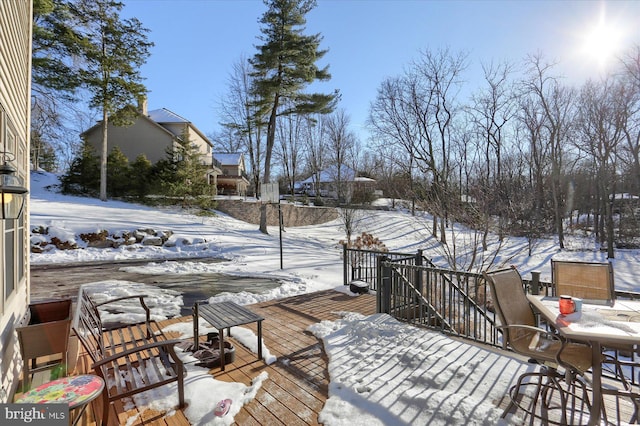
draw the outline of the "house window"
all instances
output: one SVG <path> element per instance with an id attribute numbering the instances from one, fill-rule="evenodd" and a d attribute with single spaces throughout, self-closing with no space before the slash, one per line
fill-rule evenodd
<path id="1" fill-rule="evenodd" d="M 25 236 L 26 238 L 25 229 L 25 214 L 22 214 L 18 220 L 17 239 L 17 245 L 18 249 L 17 252 L 18 256 L 22 257 L 26 257 L 27 255 L 25 252 Z M 17 282 L 20 283 L 25 277 L 25 262 L 20 260 L 17 264 Z"/>
<path id="2" fill-rule="evenodd" d="M 3 270 L 0 303 L 0 312 L 4 311 L 4 302 L 14 295 L 20 283 L 27 284 L 25 279 L 27 259 L 26 246 L 26 235 L 25 231 L 26 221 L 24 211 L 20 218 L 16 220 L 2 220 L 0 224 L 0 234 L 3 238 L 0 247 L 2 251 L 0 259 L 3 263 Z M 0 105 L 0 150 L 14 155 L 15 165 L 18 169 L 18 173 L 24 179 L 24 171 L 28 169 L 28 155 L 25 141 L 15 130 L 2 105 Z"/>
<path id="3" fill-rule="evenodd" d="M 7 300 L 13 293 L 16 288 L 16 274 L 15 268 L 16 264 L 15 235 L 16 234 L 15 227 L 15 220 L 5 220 L 4 237 L 4 300 Z"/>

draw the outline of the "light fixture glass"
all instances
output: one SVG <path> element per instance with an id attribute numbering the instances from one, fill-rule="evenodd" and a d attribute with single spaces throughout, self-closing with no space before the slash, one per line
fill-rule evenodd
<path id="1" fill-rule="evenodd" d="M 17 170 L 7 162 L 13 160 L 13 156 L 9 153 L 3 152 L 0 155 L 5 162 L 0 166 L 0 202 L 2 219 L 7 220 L 19 218 L 23 210 L 28 189 L 24 186 L 22 178 L 15 174 Z"/>

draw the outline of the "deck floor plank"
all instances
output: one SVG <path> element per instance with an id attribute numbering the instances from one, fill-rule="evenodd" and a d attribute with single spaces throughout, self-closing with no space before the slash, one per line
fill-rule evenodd
<path id="1" fill-rule="evenodd" d="M 270 353 L 278 359 L 269 366 L 232 337 L 225 336 L 236 348 L 235 360 L 222 371 L 217 366 L 209 371 L 217 380 L 239 382 L 249 386 L 252 380 L 265 370 L 268 375 L 255 399 L 245 405 L 235 417 L 235 424 L 248 425 L 318 425 L 318 415 L 327 399 L 328 385 L 327 359 L 320 341 L 306 330 L 310 325 L 325 320 L 334 320 L 339 318 L 338 312 L 350 311 L 371 314 L 375 312 L 375 297 L 368 294 L 356 297 L 330 290 L 250 305 L 249 309 L 264 317 L 263 326 L 263 340 Z M 181 410 L 176 410 L 175 415 L 167 417 L 162 413 L 148 411 L 140 413 L 137 408 L 127 410 L 129 402 L 117 401 L 110 406 L 111 414 L 110 424 L 184 426 L 190 424 Z M 179 317 L 160 322 L 161 329 L 180 322 L 192 323 L 191 317 Z M 76 373 L 89 371 L 90 362 L 86 354 L 78 360 Z M 95 426 L 94 410 L 88 410 L 79 425 Z M 102 409 L 100 399 L 95 404 L 95 411 L 99 417 Z M 165 332 L 167 338 L 179 338 L 178 332 Z M 256 323 L 242 326 L 257 333 Z"/>
<path id="2" fill-rule="evenodd" d="M 278 359 L 268 365 L 234 338 L 229 338 L 236 349 L 234 362 L 226 365 L 223 372 L 218 366 L 209 371 L 217 380 L 242 383 L 247 385 L 262 372 L 267 372 L 268 376 L 254 399 L 242 407 L 234 420 L 236 425 L 319 425 L 318 416 L 328 398 L 328 360 L 321 341 L 307 331 L 309 325 L 326 320 L 340 319 L 340 312 L 357 312 L 367 315 L 375 313 L 375 297 L 371 295 L 362 295 L 355 297 L 331 290 L 323 291 L 250 305 L 248 308 L 265 318 L 263 322 L 263 339 L 270 353 Z M 176 410 L 175 415 L 169 417 L 153 412 L 140 413 L 137 408 L 126 410 L 121 400 L 111 405 L 111 424 L 151 425 L 176 426 L 185 426 L 189 423 L 182 410 Z M 162 328 L 181 322 L 191 323 L 191 317 L 181 317 L 160 322 Z M 86 356 L 78 361 L 76 373 L 89 372 L 89 362 Z M 79 425 L 92 426 L 96 424 L 93 418 L 94 411 L 89 409 Z M 256 323 L 243 326 L 257 333 Z M 165 332 L 168 338 L 178 338 L 178 333 Z M 101 403 L 98 398 L 96 412 L 100 415 Z M 607 412 L 616 412 L 608 403 Z"/>

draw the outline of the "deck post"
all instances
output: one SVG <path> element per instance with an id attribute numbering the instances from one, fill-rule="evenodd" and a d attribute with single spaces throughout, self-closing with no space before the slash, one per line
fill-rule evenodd
<path id="1" fill-rule="evenodd" d="M 541 272 L 539 271 L 533 271 L 531 272 L 530 293 L 533 295 L 537 295 L 539 294 L 540 284 L 540 278 Z"/>
<path id="2" fill-rule="evenodd" d="M 415 286 L 418 290 L 420 294 L 423 294 L 423 290 L 422 269 L 418 267 L 423 266 L 423 249 L 418 249 L 416 254 L 415 263 L 416 267 L 414 281 L 415 279 Z"/>
<path id="3" fill-rule="evenodd" d="M 346 285 L 345 286 L 349 284 L 348 279 L 348 257 L 347 243 L 346 243 L 344 244 L 343 245 L 343 285 Z"/>
<path id="4" fill-rule="evenodd" d="M 382 264 L 388 261 L 387 256 L 379 256 L 375 259 L 377 263 L 376 267 L 378 272 L 377 277 L 376 305 L 378 313 L 390 313 L 391 295 L 391 268 Z"/>

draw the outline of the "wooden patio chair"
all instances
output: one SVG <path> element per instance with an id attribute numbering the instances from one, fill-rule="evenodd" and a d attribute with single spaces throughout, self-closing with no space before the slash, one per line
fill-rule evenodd
<path id="1" fill-rule="evenodd" d="M 615 294 L 613 268 L 610 262 L 601 263 L 593 262 L 559 261 L 552 259 L 552 281 L 555 291 L 555 296 L 566 295 L 583 299 L 586 303 L 604 304 L 613 305 L 615 301 Z"/>
<path id="2" fill-rule="evenodd" d="M 559 336 L 537 326 L 537 318 L 526 296 L 521 277 L 516 269 L 511 268 L 482 273 L 489 285 L 495 310 L 500 322 L 505 346 L 509 347 L 515 352 L 529 358 L 529 361 L 542 365 L 537 371 L 523 373 L 509 391 L 510 403 L 503 413 L 503 419 L 513 408 L 518 407 L 530 415 L 530 424 L 534 424 L 534 419 L 538 418 L 547 423 L 567 424 L 567 414 L 573 419 L 575 415 L 579 416 L 583 409 L 590 406 L 585 383 L 578 378 L 591 368 L 591 347 L 565 341 Z M 528 405 L 524 405 L 523 394 L 534 386 L 534 392 Z M 560 405 L 551 405 L 551 399 L 556 390 L 560 400 Z M 551 409 L 558 413 L 555 421 L 548 416 Z M 567 412 L 568 406 L 579 410 Z M 559 367 L 564 368 L 563 374 L 558 371 Z"/>

